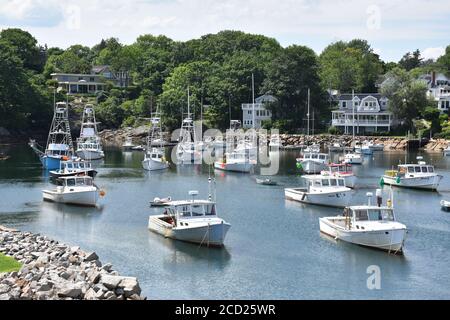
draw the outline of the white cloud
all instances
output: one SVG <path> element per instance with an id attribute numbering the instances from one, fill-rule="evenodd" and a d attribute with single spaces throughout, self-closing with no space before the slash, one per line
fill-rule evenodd
<path id="1" fill-rule="evenodd" d="M 427 48 L 423 50 L 421 54 L 424 59 L 426 60 L 431 59 L 435 60 L 441 56 L 445 54 L 445 48 L 443 47 L 437 47 L 433 48 Z"/>

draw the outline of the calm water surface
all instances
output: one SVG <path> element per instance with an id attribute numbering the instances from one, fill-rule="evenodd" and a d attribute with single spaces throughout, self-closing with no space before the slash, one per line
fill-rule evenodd
<path id="1" fill-rule="evenodd" d="M 282 153 L 280 174 L 275 179 L 281 184 L 275 188 L 255 184 L 255 176 L 216 172 L 219 215 L 232 224 L 224 249 L 209 249 L 164 238 L 147 230 L 148 215 L 161 213 L 159 209 L 149 209 L 149 203 L 153 198 L 170 196 L 174 199 L 187 199 L 189 190 L 199 190 L 204 199 L 208 195 L 208 166 L 173 166 L 169 171 L 149 174 L 141 169 L 142 153 L 124 153 L 120 150 L 107 150 L 105 160 L 99 164 L 97 184 L 108 192 L 99 209 L 79 208 L 42 202 L 41 190 L 49 187 L 49 178 L 41 169 L 38 159 L 26 145 L 1 147 L 13 157 L 9 161 L 0 162 L 0 224 L 47 235 L 63 242 L 97 252 L 104 263 L 111 262 L 121 274 L 138 277 L 144 294 L 151 299 L 424 299 L 450 299 L 450 213 L 441 211 L 439 203 L 441 199 L 450 199 L 450 157 L 446 158 L 439 154 L 424 154 L 424 159 L 436 165 L 437 171 L 445 176 L 438 193 L 399 189 L 394 189 L 397 218 L 409 228 L 404 257 L 392 256 L 385 253 L 330 240 L 320 235 L 318 219 L 325 216 L 340 214 L 340 210 L 304 205 L 284 200 L 284 188 L 300 185 L 300 178 L 295 169 L 296 152 Z M 386 152 L 365 158 L 364 166 L 354 167 L 358 178 L 358 187 L 353 197 L 353 204 L 366 203 L 366 192 L 374 192 L 384 171 L 405 158 L 405 154 L 400 152 Z M 372 265 L 380 266 L 382 275 L 381 290 L 367 290 L 367 268 Z M 414 160 L 417 154 L 411 154 L 409 159 Z"/>

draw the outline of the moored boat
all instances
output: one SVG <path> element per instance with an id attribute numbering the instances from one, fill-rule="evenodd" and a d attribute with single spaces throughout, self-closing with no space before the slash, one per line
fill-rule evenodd
<path id="1" fill-rule="evenodd" d="M 74 151 L 70 128 L 68 114 L 68 105 L 64 102 L 59 102 L 55 104 L 53 119 L 47 141 L 45 151 L 42 151 L 40 147 L 35 140 L 30 140 L 29 146 L 34 150 L 39 157 L 44 169 L 49 170 L 56 170 L 60 168 L 60 162 L 69 160 L 73 156 Z"/>
<path id="2" fill-rule="evenodd" d="M 76 152 L 77 156 L 85 160 L 98 160 L 104 158 L 104 154 L 100 137 L 98 135 L 97 124 L 93 105 L 87 104 L 84 109 L 82 121 L 80 135 L 79 139 L 77 141 L 77 148 Z"/>
<path id="3" fill-rule="evenodd" d="M 301 177 L 306 180 L 306 187 L 294 188 L 289 188 L 285 189 L 285 196 L 287 200 L 291 200 L 309 204 L 334 207 L 346 207 L 351 199 L 352 189 L 346 187 L 344 179 L 328 175 L 314 175 L 312 176 L 305 176 Z"/>
<path id="4" fill-rule="evenodd" d="M 148 229 L 167 238 L 193 243 L 206 246 L 223 246 L 226 235 L 231 225 L 217 216 L 216 205 L 215 201 L 209 200 L 196 200 L 193 198 L 199 194 L 196 190 L 189 193 L 193 200 L 175 201 L 171 201 L 168 206 L 161 215 L 149 216 Z"/>
<path id="5" fill-rule="evenodd" d="M 58 179 L 56 189 L 50 190 L 43 190 L 43 197 L 44 201 L 74 205 L 85 206 L 96 206 L 99 196 L 104 196 L 104 192 L 99 190 L 99 188 L 93 183 L 93 179 L 87 175 L 83 177 L 62 177 Z"/>
<path id="6" fill-rule="evenodd" d="M 304 152 L 297 160 L 297 167 L 303 171 L 308 174 L 314 174 L 319 173 L 324 170 L 325 170 L 329 161 L 328 155 L 322 153 Z"/>
<path id="7" fill-rule="evenodd" d="M 151 131 L 147 138 L 147 149 L 144 160 L 142 162 L 143 168 L 148 171 L 154 171 L 167 169 L 169 166 L 169 162 L 165 159 L 163 142 L 162 129 L 162 125 L 161 118 L 159 113 L 152 114 L 151 123 Z M 159 146 L 154 146 L 159 142 Z"/>
<path id="8" fill-rule="evenodd" d="M 423 161 L 423 157 L 418 157 L 418 164 L 408 164 L 398 165 L 397 170 L 390 170 L 386 171 L 381 180 L 381 184 L 385 184 L 400 187 L 422 189 L 436 191 L 443 177 L 443 176 L 436 173 L 434 166 L 430 165 Z"/>
<path id="9" fill-rule="evenodd" d="M 407 226 L 396 221 L 392 200 L 390 200 L 387 206 L 382 206 L 382 199 L 378 202 L 378 206 L 372 205 L 370 199 L 374 194 L 368 193 L 369 200 L 367 205 L 345 207 L 343 216 L 319 218 L 320 232 L 336 239 L 363 246 L 387 251 L 393 253 L 402 253 L 407 231 Z M 377 194 L 381 196 L 381 190 L 377 190 Z"/>

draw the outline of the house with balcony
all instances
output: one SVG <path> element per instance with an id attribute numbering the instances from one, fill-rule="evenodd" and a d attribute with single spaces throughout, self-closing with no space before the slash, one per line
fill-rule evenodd
<path id="1" fill-rule="evenodd" d="M 127 87 L 131 83 L 127 72 L 118 72 L 120 73 L 113 72 L 109 66 L 94 66 L 91 70 L 91 74 L 80 74 L 58 73 L 51 74 L 53 80 L 57 81 L 60 88 L 64 89 L 70 94 L 96 94 L 104 90 L 106 82 L 112 82 L 117 87 Z"/>
<path id="2" fill-rule="evenodd" d="M 255 99 L 255 103 L 248 103 L 242 104 L 243 118 L 243 128 L 246 129 L 254 128 L 257 129 L 261 129 L 263 121 L 267 121 L 272 119 L 272 112 L 265 107 L 270 103 L 277 101 L 277 99 L 271 95 L 266 94 Z"/>
<path id="3" fill-rule="evenodd" d="M 341 94 L 336 97 L 339 107 L 338 109 L 332 112 L 332 125 L 346 134 L 353 134 L 353 130 L 357 135 L 369 134 L 379 132 L 390 132 L 392 128 L 396 123 L 393 114 L 388 109 L 388 99 L 380 94 L 378 93 L 371 93 L 367 94 L 361 93 L 356 94 Z"/>
<path id="4" fill-rule="evenodd" d="M 431 100 L 435 101 L 437 107 L 441 113 L 448 112 L 450 109 L 450 78 L 441 73 L 431 72 L 432 73 L 423 75 L 418 78 L 426 83 L 428 89 L 427 93 L 427 97 Z"/>

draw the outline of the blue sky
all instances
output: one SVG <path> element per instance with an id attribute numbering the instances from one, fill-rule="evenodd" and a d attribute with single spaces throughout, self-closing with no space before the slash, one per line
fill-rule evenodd
<path id="1" fill-rule="evenodd" d="M 31 32 L 40 43 L 64 48 L 77 43 L 93 46 L 103 38 L 116 37 L 126 44 L 132 43 L 140 35 L 148 33 L 166 35 L 176 40 L 186 40 L 196 38 L 208 33 L 215 33 L 221 30 L 230 29 L 266 35 L 275 38 L 284 46 L 298 44 L 310 46 L 319 54 L 329 43 L 339 40 L 350 40 L 354 38 L 367 39 L 377 53 L 386 61 L 398 61 L 405 52 L 420 49 L 426 58 L 435 58 L 444 52 L 446 46 L 450 44 L 450 0 L 374 0 L 370 1 L 352 0 L 220 0 L 134 0 L 122 1 L 100 0 L 0 0 L 0 28 L 19 27 Z"/>

